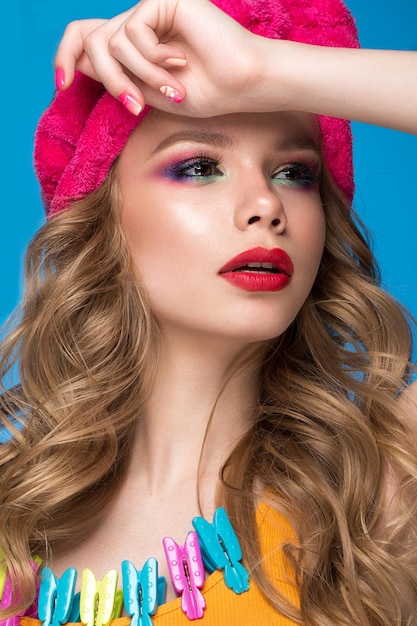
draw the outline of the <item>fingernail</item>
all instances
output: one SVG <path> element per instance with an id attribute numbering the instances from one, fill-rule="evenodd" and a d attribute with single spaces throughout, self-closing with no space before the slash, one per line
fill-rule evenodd
<path id="1" fill-rule="evenodd" d="M 122 93 L 119 97 L 120 102 L 125 106 L 128 111 L 137 116 L 142 111 L 142 107 L 136 99 L 132 96 L 126 93 Z"/>
<path id="2" fill-rule="evenodd" d="M 171 87 L 167 86 L 162 86 L 160 89 L 161 92 L 169 101 L 177 103 L 181 103 L 183 101 L 184 97 L 177 91 Z"/>
<path id="3" fill-rule="evenodd" d="M 65 74 L 64 69 L 60 67 L 56 69 L 55 74 L 55 85 L 57 90 L 62 90 L 65 84 Z"/>
<path id="4" fill-rule="evenodd" d="M 185 66 L 187 62 L 186 59 L 173 57 L 172 57 L 165 59 L 165 63 L 167 63 L 173 66 L 181 67 Z"/>

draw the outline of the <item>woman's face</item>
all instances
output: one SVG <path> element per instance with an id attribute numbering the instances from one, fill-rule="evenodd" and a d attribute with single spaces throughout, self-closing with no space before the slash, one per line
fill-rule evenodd
<path id="1" fill-rule="evenodd" d="M 319 266 L 324 244 L 325 222 L 319 192 L 319 183 L 321 164 L 318 127 L 314 116 L 298 113 L 238 114 L 199 120 L 152 111 L 131 136 L 121 156 L 119 173 L 122 195 L 122 225 L 132 257 L 148 294 L 153 312 L 160 325 L 162 334 L 179 331 L 208 337 L 235 340 L 246 343 L 273 338 L 283 333 L 296 316 L 311 289 Z"/>

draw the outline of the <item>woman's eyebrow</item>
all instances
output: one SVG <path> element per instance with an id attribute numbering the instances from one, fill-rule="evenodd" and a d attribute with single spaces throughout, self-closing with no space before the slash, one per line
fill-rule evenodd
<path id="1" fill-rule="evenodd" d="M 276 151 L 284 151 L 305 150 L 309 150 L 314 152 L 321 157 L 321 149 L 319 144 L 312 138 L 306 135 L 292 135 L 287 137 L 281 138 L 275 143 L 274 147 Z"/>
<path id="2" fill-rule="evenodd" d="M 162 140 L 152 152 L 154 154 L 176 143 L 183 141 L 189 141 L 198 143 L 209 144 L 219 148 L 228 148 L 233 147 L 235 143 L 232 137 L 215 131 L 201 131 L 183 130 L 172 134 Z"/>
<path id="3" fill-rule="evenodd" d="M 219 148 L 233 148 L 236 144 L 235 139 L 230 135 L 215 131 L 199 130 L 181 130 L 170 135 L 161 141 L 152 152 L 153 155 L 168 147 L 177 143 L 189 141 L 213 146 Z M 274 144 L 274 151 L 281 152 L 299 150 L 309 150 L 314 152 L 321 156 L 320 147 L 313 139 L 305 135 L 291 135 L 280 137 Z"/>

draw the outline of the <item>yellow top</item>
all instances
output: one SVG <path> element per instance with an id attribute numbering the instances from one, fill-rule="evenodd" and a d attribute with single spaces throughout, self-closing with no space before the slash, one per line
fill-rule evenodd
<path id="1" fill-rule="evenodd" d="M 206 580 L 202 591 L 207 604 L 203 618 L 194 622 L 203 626 L 295 626 L 295 622 L 277 613 L 268 603 L 252 580 L 248 591 L 238 595 L 224 585 L 222 572 L 216 570 Z M 258 507 L 257 514 L 261 551 L 265 572 L 271 581 L 293 605 L 299 606 L 298 590 L 288 568 L 286 569 L 281 546 L 287 541 L 295 538 L 294 531 L 286 519 L 263 502 Z M 159 607 L 152 619 L 154 626 L 190 626 L 191 622 L 181 610 L 181 599 L 178 598 Z M 26 617 L 22 617 L 20 626 L 39 626 L 41 621 Z M 130 618 L 124 617 L 113 620 L 112 626 L 129 626 Z"/>

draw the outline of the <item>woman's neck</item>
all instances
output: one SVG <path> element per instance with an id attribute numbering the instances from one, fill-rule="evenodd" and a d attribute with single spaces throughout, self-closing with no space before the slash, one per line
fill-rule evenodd
<path id="1" fill-rule="evenodd" d="M 93 532 L 81 542 L 66 541 L 55 547 L 51 565 L 59 577 L 70 564 L 80 570 L 90 566 L 98 578 L 126 558 L 139 565 L 152 555 L 159 560 L 161 575 L 167 575 L 162 549 L 161 538 L 168 535 L 182 542 L 189 531 L 192 518 L 201 513 L 210 521 L 217 505 L 216 498 L 218 473 L 234 444 L 250 427 L 257 386 L 256 363 L 240 369 L 225 383 L 238 358 L 256 352 L 252 349 L 228 351 L 212 344 L 205 347 L 200 344 L 186 350 L 163 342 L 155 384 L 145 412 L 139 417 L 128 470 L 109 507 L 102 511 Z"/>
<path id="2" fill-rule="evenodd" d="M 207 480 L 212 484 L 217 481 L 218 471 L 236 442 L 250 427 L 258 382 L 257 373 L 259 367 L 260 349 L 253 347 L 232 347 L 224 342 L 208 341 L 205 346 L 200 342 L 171 341 L 162 344 L 154 388 L 145 412 L 138 421 L 131 464 L 129 473 L 143 481 L 142 485 L 152 492 L 171 491 L 185 482 L 195 483 L 200 468 L 199 478 L 203 482 Z M 235 368 L 244 358 L 246 363 L 245 367 Z"/>

